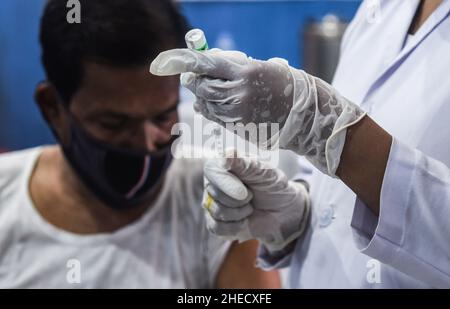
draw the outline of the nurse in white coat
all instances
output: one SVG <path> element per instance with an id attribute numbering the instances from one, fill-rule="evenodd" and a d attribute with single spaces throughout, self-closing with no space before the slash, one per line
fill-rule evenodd
<path id="1" fill-rule="evenodd" d="M 266 62 L 251 59 L 240 53 L 214 50 L 202 54 L 183 50 L 174 50 L 161 54 L 152 65 L 152 73 L 162 75 L 183 73 L 182 82 L 197 95 L 196 109 L 208 118 L 222 124 L 230 122 L 255 123 L 278 122 L 281 126 L 280 134 L 272 137 L 267 141 L 305 157 L 315 168 L 310 175 L 303 175 L 309 186 L 287 180 L 279 171 L 267 169 L 260 163 L 245 158 L 232 158 L 208 163 L 204 171 L 207 179 L 204 205 L 207 209 L 208 227 L 217 234 L 232 237 L 247 233 L 261 241 L 260 265 L 266 268 L 290 266 L 290 286 L 296 288 L 405 288 L 450 287 L 450 77 L 450 1 L 364 1 L 344 37 L 340 63 L 332 86 L 288 65 L 278 58 Z M 230 182 L 224 186 L 223 175 L 228 175 L 239 194 L 232 193 Z"/>

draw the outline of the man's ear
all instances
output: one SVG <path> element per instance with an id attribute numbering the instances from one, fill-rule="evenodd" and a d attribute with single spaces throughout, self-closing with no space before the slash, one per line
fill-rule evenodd
<path id="1" fill-rule="evenodd" d="M 43 117 L 47 123 L 63 142 L 67 141 L 68 134 L 69 130 L 69 125 L 68 118 L 64 109 L 63 103 L 59 97 L 56 90 L 52 84 L 47 81 L 43 81 L 38 84 L 35 91 L 35 100 L 38 106 Z"/>

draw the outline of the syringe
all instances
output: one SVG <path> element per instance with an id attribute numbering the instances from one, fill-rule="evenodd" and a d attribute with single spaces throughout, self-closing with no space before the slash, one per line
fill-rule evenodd
<path id="1" fill-rule="evenodd" d="M 199 29 L 193 29 L 186 34 L 185 39 L 187 46 L 189 49 L 201 52 L 209 49 L 207 41 L 205 35 L 203 31 Z M 215 152 L 219 157 L 224 158 L 226 157 L 225 151 L 223 145 L 223 140 L 222 129 L 220 125 L 216 124 L 215 125 L 213 132 L 215 139 Z M 233 240 L 237 239 L 240 242 L 244 242 L 248 240 L 253 238 L 251 234 L 248 226 L 236 236 L 229 239 Z M 211 206 L 214 201 L 212 197 L 208 194 L 207 202 L 206 203 L 205 208 L 209 210 Z M 247 193 L 252 195 L 251 190 Z M 228 177 L 237 177 L 233 175 Z M 240 180 L 236 178 L 237 181 L 241 181 Z"/>
<path id="2" fill-rule="evenodd" d="M 201 29 L 192 29 L 186 34 L 185 39 L 187 46 L 189 49 L 201 52 L 209 49 L 208 43 L 206 37 L 204 33 Z M 215 154 L 221 157 L 225 157 L 225 151 L 223 146 L 223 142 L 222 129 L 220 125 L 216 124 L 213 129 L 213 132 L 215 140 L 214 146 L 215 150 Z"/>

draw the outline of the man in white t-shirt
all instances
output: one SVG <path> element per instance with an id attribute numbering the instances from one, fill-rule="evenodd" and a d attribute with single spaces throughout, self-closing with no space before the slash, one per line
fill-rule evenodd
<path id="1" fill-rule="evenodd" d="M 108 0 L 82 1 L 81 24 L 68 24 L 66 0 L 49 0 L 41 21 L 40 37 L 43 63 L 48 78 L 36 88 L 36 99 L 42 114 L 59 142 L 59 146 L 43 147 L 0 155 L 0 288 L 278 288 L 280 281 L 277 272 L 263 272 L 255 267 L 257 244 L 252 242 L 240 244 L 224 241 L 206 231 L 201 203 L 203 190 L 202 162 L 194 160 L 173 160 L 170 149 L 172 143 L 171 128 L 178 121 L 179 77 L 155 77 L 148 72 L 148 64 L 162 50 L 181 46 L 186 28 L 184 20 L 170 0 Z"/>

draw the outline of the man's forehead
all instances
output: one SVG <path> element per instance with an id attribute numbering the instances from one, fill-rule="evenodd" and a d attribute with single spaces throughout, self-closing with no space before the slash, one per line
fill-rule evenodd
<path id="1" fill-rule="evenodd" d="M 140 66 L 123 68 L 110 66 L 96 63 L 89 62 L 84 64 L 83 68 L 83 80 L 82 84 L 86 87 L 102 90 L 102 89 L 123 91 L 125 93 L 132 93 L 138 90 L 143 90 L 147 89 L 154 90 L 173 90 L 173 88 L 179 86 L 179 78 L 176 76 L 170 76 L 164 77 L 152 75 L 149 71 L 148 65 L 144 65 Z M 116 87 L 120 84 L 120 88 Z"/>
<path id="2" fill-rule="evenodd" d="M 88 63 L 85 67 L 83 82 L 79 90 L 74 96 L 74 100 L 78 104 L 82 105 L 86 112 L 97 112 L 100 110 L 118 113 L 125 113 L 140 115 L 144 113 L 153 114 L 161 113 L 177 103 L 179 99 L 179 81 L 178 77 L 162 78 L 154 76 L 148 72 L 148 68 L 145 66 L 133 68 L 112 68 L 105 65 L 101 65 L 93 63 Z"/>

